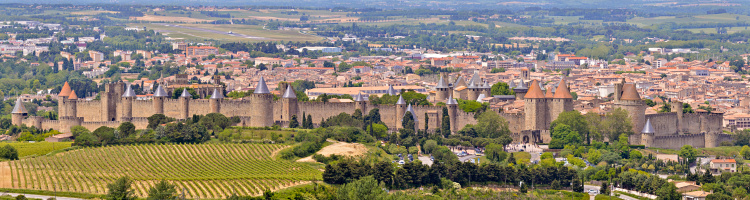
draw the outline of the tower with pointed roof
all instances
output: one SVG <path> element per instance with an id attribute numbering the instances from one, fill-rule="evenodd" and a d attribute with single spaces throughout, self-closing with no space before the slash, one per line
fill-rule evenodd
<path id="1" fill-rule="evenodd" d="M 283 94 L 281 99 L 282 105 L 282 112 L 280 118 L 281 120 L 285 120 L 287 121 L 291 120 L 292 116 L 294 115 L 298 115 L 299 112 L 298 107 L 298 99 L 294 90 L 291 84 L 287 84 L 287 86 Z M 299 117 L 305 117 L 303 116 L 298 116 L 298 119 L 302 119 Z"/>
<path id="2" fill-rule="evenodd" d="M 450 95 L 451 91 L 451 90 L 448 84 L 442 75 L 441 75 L 439 80 L 435 89 L 436 91 L 436 97 L 435 101 L 437 102 L 446 100 Z"/>
<path id="3" fill-rule="evenodd" d="M 77 104 L 78 98 L 75 92 L 75 90 L 72 90 L 68 98 L 68 104 L 67 106 L 69 107 L 68 114 L 73 117 L 77 117 Z"/>
<path id="4" fill-rule="evenodd" d="M 132 114 L 133 112 L 132 107 L 133 109 L 133 101 L 135 100 L 136 96 L 135 92 L 133 91 L 132 86 L 127 86 L 126 92 L 122 95 L 121 99 L 122 105 L 122 120 L 125 121 L 131 121 L 133 116 Z"/>
<path id="5" fill-rule="evenodd" d="M 622 85 L 616 85 L 616 89 L 614 107 L 626 110 L 631 121 L 632 127 L 632 133 L 639 133 L 639 131 L 643 130 L 645 121 L 645 111 L 646 107 L 637 90 L 635 83 L 624 83 L 624 78 L 622 83 L 617 83 Z M 641 142 L 641 134 L 632 134 L 629 139 L 630 144 L 637 144 Z M 617 87 L 619 87 L 621 91 L 618 91 Z M 621 93 L 618 96 L 617 92 Z"/>
<path id="6" fill-rule="evenodd" d="M 450 129 L 452 133 L 456 133 L 459 129 L 458 128 L 457 114 L 458 110 L 458 104 L 456 100 L 454 99 L 452 95 L 446 100 L 446 106 L 448 111 L 448 115 L 450 124 Z"/>
<path id="7" fill-rule="evenodd" d="M 399 98 L 397 102 L 396 103 L 396 118 L 394 123 L 395 123 L 397 128 L 403 128 L 401 123 L 402 121 L 403 116 L 407 108 L 406 102 L 405 101 L 402 96 L 399 96 Z"/>
<path id="8" fill-rule="evenodd" d="M 471 79 L 469 80 L 467 88 L 467 92 L 468 100 L 476 100 L 479 96 L 479 94 L 483 93 L 484 88 L 481 82 L 481 80 L 477 72 L 475 71 Z"/>
<path id="9" fill-rule="evenodd" d="M 366 102 L 365 97 L 360 91 L 355 97 L 355 109 L 358 109 L 364 115 L 368 114 L 367 113 L 367 100 Z"/>
<path id="10" fill-rule="evenodd" d="M 223 91 L 217 88 L 215 88 L 209 100 L 209 105 L 211 109 L 211 113 L 221 113 L 221 105 L 222 101 L 224 98 Z"/>
<path id="11" fill-rule="evenodd" d="M 69 116 L 68 114 L 68 110 L 67 99 L 71 92 L 71 88 L 68 82 L 66 81 L 62 87 L 62 88 L 58 95 L 58 115 L 61 117 Z"/>
<path id="12" fill-rule="evenodd" d="M 525 96 L 528 90 L 528 88 L 524 82 L 525 81 L 521 79 L 518 84 L 511 88 L 514 92 L 516 97 L 516 100 L 524 100 L 524 96 Z"/>
<path id="13" fill-rule="evenodd" d="M 180 114 L 179 118 L 182 119 L 188 119 L 190 116 L 189 112 L 190 110 L 190 100 L 192 99 L 192 95 L 188 92 L 186 88 L 183 88 L 183 90 L 179 98 L 180 108 Z"/>
<path id="14" fill-rule="evenodd" d="M 551 99 L 548 99 L 548 101 L 551 101 L 550 118 L 551 120 L 555 120 L 562 112 L 573 111 L 573 98 L 568 87 L 564 78 L 564 76 L 559 83 Z"/>
<path id="15" fill-rule="evenodd" d="M 24 117 L 26 117 L 28 113 L 20 98 L 18 98 L 11 113 L 12 117 L 11 121 L 13 125 L 18 126 L 24 125 L 23 124 Z"/>
<path id="16" fill-rule="evenodd" d="M 271 94 L 263 77 L 260 77 L 253 94 L 250 97 L 251 105 L 254 109 L 250 111 L 251 117 L 251 121 L 250 126 L 258 127 L 262 127 L 273 126 L 274 122 L 273 117 L 273 94 Z"/>
<path id="17" fill-rule="evenodd" d="M 653 147 L 654 138 L 655 134 L 655 130 L 652 125 L 649 118 L 649 120 L 647 120 L 641 132 L 641 143 L 639 144 L 643 145 L 648 148 L 649 147 Z"/>
<path id="18" fill-rule="evenodd" d="M 525 126 L 526 130 L 544 130 L 549 129 L 549 122 L 547 122 L 548 107 L 547 100 L 539 85 L 539 83 L 537 80 L 533 80 L 529 87 L 528 92 L 524 96 L 524 104 L 525 122 Z"/>
<path id="19" fill-rule="evenodd" d="M 153 95 L 153 102 L 154 114 L 164 114 L 164 103 L 168 95 L 161 85 L 159 85 Z"/>

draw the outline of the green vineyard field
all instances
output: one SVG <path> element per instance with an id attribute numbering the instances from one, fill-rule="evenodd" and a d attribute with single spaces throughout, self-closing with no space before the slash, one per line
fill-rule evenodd
<path id="1" fill-rule="evenodd" d="M 0 180 L 0 187 L 9 188 L 101 194 L 106 193 L 106 185 L 123 176 L 128 176 L 134 180 L 134 189 L 138 196 L 145 197 L 148 189 L 160 180 L 167 180 L 176 185 L 180 193 L 185 192 L 185 196 L 189 198 L 215 199 L 224 198 L 232 194 L 247 195 L 260 195 L 266 190 L 272 191 L 317 180 L 322 180 L 321 171 L 305 164 L 273 158 L 273 154 L 289 146 L 274 144 L 202 144 L 192 145 L 167 144 L 159 145 L 116 146 L 97 148 L 88 148 L 46 156 L 0 163 L 0 169 L 5 169 Z"/>

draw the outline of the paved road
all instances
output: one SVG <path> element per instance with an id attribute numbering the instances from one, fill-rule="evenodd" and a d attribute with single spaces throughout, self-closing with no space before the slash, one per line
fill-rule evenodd
<path id="1" fill-rule="evenodd" d="M 45 200 L 49 198 L 54 198 L 54 196 L 39 195 L 31 194 L 26 194 L 12 193 L 8 193 L 0 192 L 0 196 L 9 195 L 15 197 L 19 195 L 23 195 L 28 198 L 32 198 L 41 199 Z M 58 197 L 55 199 L 60 200 L 85 200 L 83 199 L 77 198 L 63 197 Z"/>
<path id="2" fill-rule="evenodd" d="M 243 38 L 260 40 L 269 39 L 264 37 L 251 36 L 243 34 L 236 33 L 232 33 L 215 30 L 202 28 L 183 26 L 174 24 L 170 24 L 158 23 L 160 25 L 171 27 L 175 27 L 180 28 L 194 30 L 199 31 L 212 33 L 221 34 L 237 37 L 241 37 Z"/>
<path id="3" fill-rule="evenodd" d="M 424 164 L 430 166 L 433 164 L 433 161 L 429 159 L 431 158 L 428 156 L 419 156 L 418 159 L 419 160 Z"/>
<path id="4" fill-rule="evenodd" d="M 461 162 L 465 162 L 471 159 L 479 157 L 481 157 L 476 155 L 471 154 L 463 157 L 459 157 L 459 161 Z"/>
<path id="5" fill-rule="evenodd" d="M 530 162 L 534 163 L 538 163 L 540 160 L 540 153 L 544 152 L 542 146 L 538 147 L 534 145 L 526 144 L 521 144 L 515 143 L 517 144 L 509 144 L 507 148 L 508 153 L 509 152 L 518 152 L 522 149 L 526 152 L 530 153 L 531 157 Z"/>

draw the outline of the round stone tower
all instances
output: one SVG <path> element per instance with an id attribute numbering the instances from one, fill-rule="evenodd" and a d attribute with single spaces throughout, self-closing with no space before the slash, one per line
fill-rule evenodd
<path id="1" fill-rule="evenodd" d="M 528 88 L 524 82 L 523 80 L 519 80 L 519 84 L 512 88 L 515 94 L 516 98 L 516 100 L 524 100 L 524 96 L 525 96 L 528 90 Z"/>
<path id="2" fill-rule="evenodd" d="M 450 129 L 452 133 L 454 133 L 458 131 L 457 117 L 458 105 L 457 101 L 451 96 L 447 99 L 446 103 L 450 125 Z"/>
<path id="3" fill-rule="evenodd" d="M 58 114 L 60 117 L 69 116 L 68 113 L 67 100 L 71 92 L 71 88 L 68 83 L 69 82 L 65 82 L 59 94 L 58 95 Z"/>
<path id="4" fill-rule="evenodd" d="M 181 107 L 180 110 L 180 118 L 183 119 L 187 119 L 190 117 L 189 112 L 189 108 L 190 100 L 192 99 L 192 95 L 184 88 L 180 96 L 179 101 Z"/>
<path id="5" fill-rule="evenodd" d="M 282 106 L 283 112 L 282 111 L 282 116 L 279 117 L 283 120 L 290 121 L 293 115 L 298 115 L 299 112 L 298 107 L 298 100 L 296 94 L 294 90 L 291 86 L 291 84 L 287 84 L 286 90 L 285 90 L 281 100 L 283 104 Z M 300 120 L 306 116 L 298 116 L 298 121 L 302 121 Z M 356 102 L 358 106 L 360 103 L 364 103 L 362 99 L 361 101 L 363 102 Z M 357 99 L 361 99 L 361 92 L 360 94 Z M 362 112 L 364 112 L 364 105 L 362 108 Z"/>
<path id="6" fill-rule="evenodd" d="M 72 117 L 77 117 L 77 104 L 78 98 L 74 90 L 72 90 L 68 98 L 68 102 L 66 106 L 68 107 L 69 115 Z"/>
<path id="7" fill-rule="evenodd" d="M 645 107 L 643 101 L 640 96 L 636 89 L 636 85 L 631 83 L 622 85 L 622 94 L 619 100 L 615 102 L 615 106 L 619 108 L 623 109 L 628 112 L 628 115 L 631 120 L 632 128 L 633 133 L 637 133 L 643 129 L 645 121 Z M 640 134 L 632 134 L 629 143 L 633 144 L 641 143 Z"/>
<path id="8" fill-rule="evenodd" d="M 718 133 L 712 132 L 708 132 L 704 133 L 704 147 L 707 148 L 719 147 L 718 136 L 719 138 Z"/>
<path id="9" fill-rule="evenodd" d="M 255 89 L 254 93 L 251 97 L 251 105 L 253 110 L 251 112 L 251 126 L 258 127 L 262 127 L 273 126 L 274 123 L 273 118 L 273 96 L 267 86 L 263 77 L 261 77 Z"/>
<path id="10" fill-rule="evenodd" d="M 648 148 L 649 147 L 653 147 L 655 132 L 655 131 L 652 125 L 651 124 L 650 120 L 651 119 L 647 120 L 642 131 L 641 132 L 641 143 L 639 144 L 643 145 Z"/>
<path id="11" fill-rule="evenodd" d="M 397 128 L 403 128 L 401 123 L 407 107 L 406 103 L 402 96 L 399 96 L 399 98 L 396 104 L 396 114 L 395 119 L 396 119 L 395 123 Z"/>
<path id="12" fill-rule="evenodd" d="M 224 97 L 223 93 L 220 89 L 216 88 L 214 89 L 209 101 L 209 105 L 211 109 L 211 113 L 221 113 L 221 103 Z"/>
<path id="13" fill-rule="evenodd" d="M 446 100 L 449 96 L 451 92 L 451 90 L 448 85 L 446 81 L 444 80 L 443 76 L 440 76 L 440 79 L 437 84 L 436 89 L 436 97 L 435 101 L 437 102 Z"/>
<path id="14" fill-rule="evenodd" d="M 25 116 L 28 114 L 27 111 L 20 98 L 19 97 L 16 101 L 15 105 L 11 113 L 12 117 L 11 121 L 13 125 L 18 126 L 19 126 L 23 125 L 23 121 Z"/>
<path id="15" fill-rule="evenodd" d="M 127 86 L 127 90 L 125 92 L 122 96 L 122 100 L 121 101 L 123 105 L 122 112 L 123 112 L 122 117 L 122 121 L 131 121 L 132 117 L 132 104 L 136 97 L 136 95 L 132 89 L 131 86 Z"/>
<path id="16" fill-rule="evenodd" d="M 367 109 L 366 111 L 367 104 L 366 106 L 367 102 L 363 96 L 361 92 L 356 96 L 355 97 L 355 109 L 358 109 L 363 115 L 367 115 Z"/>
<path id="17" fill-rule="evenodd" d="M 164 114 L 164 102 L 169 95 L 167 93 L 162 87 L 163 86 L 159 85 L 156 90 L 153 96 L 153 102 L 154 114 Z"/>

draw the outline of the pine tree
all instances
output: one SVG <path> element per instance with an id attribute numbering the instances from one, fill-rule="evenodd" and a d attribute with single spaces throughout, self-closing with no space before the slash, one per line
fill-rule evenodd
<path id="1" fill-rule="evenodd" d="M 312 118 L 310 114 L 308 114 L 307 117 L 307 124 L 308 122 L 307 127 L 309 129 L 313 129 L 314 127 L 312 120 Z"/>
<path id="2" fill-rule="evenodd" d="M 306 114 L 307 113 L 303 112 L 302 119 L 302 128 L 307 129 L 307 119 L 306 116 L 305 118 Z"/>
<path id="3" fill-rule="evenodd" d="M 298 122 L 296 114 L 295 116 L 294 114 L 291 118 L 289 126 L 289 128 L 297 128 L 299 126 L 299 122 Z"/>

